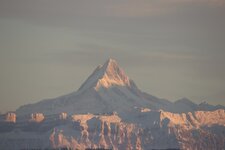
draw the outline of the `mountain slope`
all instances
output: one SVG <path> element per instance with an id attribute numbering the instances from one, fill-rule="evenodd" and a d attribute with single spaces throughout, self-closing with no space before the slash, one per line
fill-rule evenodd
<path id="1" fill-rule="evenodd" d="M 102 66 L 98 66 L 95 70 L 81 86 L 78 91 L 83 91 L 88 89 L 93 88 L 97 91 L 101 89 L 102 88 L 109 88 L 115 86 L 124 86 L 130 88 L 137 89 L 137 87 L 134 82 L 130 79 L 129 78 L 125 73 L 118 65 L 116 61 L 112 59 L 110 59 Z"/>
<path id="2" fill-rule="evenodd" d="M 54 114 L 62 112 L 67 112 L 68 114 L 79 113 L 110 113 L 116 111 L 122 116 L 132 113 L 134 108 L 140 108 L 145 107 L 153 110 L 157 110 L 161 109 L 166 111 L 175 112 L 186 112 L 200 110 L 215 110 L 220 108 L 224 109 L 224 107 L 209 105 L 211 106 L 199 105 L 199 106 L 187 99 L 182 99 L 177 101 L 173 103 L 165 99 L 161 99 L 146 93 L 142 92 L 136 85 L 133 80 L 131 80 L 119 66 L 115 60 L 110 59 L 103 65 L 98 66 L 77 91 L 60 97 L 41 101 L 37 103 L 22 106 L 15 111 L 19 115 L 23 115 L 30 114 L 36 112 L 41 112 L 45 114 Z"/>
<path id="3" fill-rule="evenodd" d="M 144 97 L 142 92 L 138 89 L 134 82 L 127 76 L 124 71 L 120 68 L 115 60 L 110 59 L 102 66 L 98 66 L 94 71 L 88 78 L 81 86 L 77 92 L 70 93 L 70 94 L 53 99 L 45 100 L 41 101 L 37 103 L 23 106 L 19 108 L 16 112 L 20 115 L 29 114 L 33 112 L 42 112 L 46 114 L 52 114 L 62 112 L 68 112 L 69 114 L 78 113 L 88 113 L 86 112 L 95 113 L 109 113 L 115 111 L 119 113 L 128 113 L 135 107 L 143 107 L 150 106 L 149 100 Z"/>
<path id="4" fill-rule="evenodd" d="M 225 106 L 219 105 L 213 106 L 215 105 L 211 105 L 206 102 L 203 102 L 199 104 L 198 107 L 199 110 L 210 110 L 211 111 L 219 109 L 224 109 L 225 111 Z"/>
<path id="5" fill-rule="evenodd" d="M 216 149 L 220 150 L 225 148 L 225 110 L 217 110 L 215 111 L 198 111 L 191 113 L 187 113 L 177 114 L 169 112 L 161 111 L 137 112 L 136 121 L 135 123 L 126 122 L 116 114 L 108 115 L 80 114 L 73 114 L 70 118 L 63 120 L 54 120 L 49 121 L 46 118 L 43 122 L 22 124 L 18 123 L 11 123 L 11 129 L 7 132 L 0 130 L 0 148 L 6 148 L 10 150 L 21 149 L 56 149 L 64 147 L 75 149 L 84 149 L 88 148 L 97 149 L 124 149 L 147 149 L 145 150 L 154 149 L 200 149 L 209 150 Z M 9 124 L 4 125 L 0 124 L 0 129 L 5 126 L 9 126 Z"/>
<path id="6" fill-rule="evenodd" d="M 179 112 L 177 113 L 186 112 L 203 111 L 212 111 L 220 109 L 224 109 L 225 111 L 225 107 L 221 105 L 216 105 L 216 106 L 208 104 L 207 102 L 203 102 L 199 104 L 197 104 L 186 98 L 181 98 L 183 99 L 180 99 L 174 102 L 173 106 L 175 111 L 172 112 Z"/>
<path id="7" fill-rule="evenodd" d="M 192 112 L 198 110 L 198 105 L 194 103 L 190 100 L 186 98 L 181 98 L 183 99 L 180 99 L 174 102 L 174 107 L 175 107 L 177 112 L 183 112 L 181 111 L 186 112 Z"/>

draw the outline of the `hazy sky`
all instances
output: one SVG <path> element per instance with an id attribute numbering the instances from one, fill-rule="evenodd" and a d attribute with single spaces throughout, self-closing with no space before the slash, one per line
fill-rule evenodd
<path id="1" fill-rule="evenodd" d="M 184 97 L 189 98 L 195 102 L 207 101 L 212 104 L 221 104 L 225 105 L 225 0 L 0 0 L 0 111 L 3 112 L 10 110 L 14 110 L 21 105 L 29 103 L 33 103 L 43 99 L 56 97 L 77 90 L 97 65 L 104 63 L 110 57 L 116 59 L 120 65 L 125 71 L 136 83 L 140 89 L 158 97 L 168 99 L 172 101 Z"/>

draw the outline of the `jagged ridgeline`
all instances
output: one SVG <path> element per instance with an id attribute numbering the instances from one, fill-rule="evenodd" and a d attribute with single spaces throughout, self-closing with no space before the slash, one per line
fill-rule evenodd
<path id="1" fill-rule="evenodd" d="M 196 104 L 186 98 L 181 99 L 175 102 L 171 102 L 165 99 L 161 99 L 141 91 L 137 86 L 132 79 L 129 78 L 115 60 L 109 59 L 105 64 L 98 66 L 94 71 L 80 87 L 78 90 L 69 94 L 52 99 L 43 100 L 37 103 L 22 106 L 14 112 L 10 112 L 0 116 L 0 148 L 12 150 L 17 149 L 57 149 L 61 148 L 68 149 L 145 149 L 147 150 L 152 149 L 225 149 L 225 115 L 224 106 L 219 105 L 215 106 L 206 103 Z"/>

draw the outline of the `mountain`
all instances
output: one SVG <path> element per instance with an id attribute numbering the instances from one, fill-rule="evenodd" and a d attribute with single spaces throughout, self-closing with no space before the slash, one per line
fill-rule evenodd
<path id="1" fill-rule="evenodd" d="M 181 113 L 179 112 L 187 112 L 202 111 L 212 111 L 220 109 L 224 109 L 225 111 L 225 107 L 221 105 L 215 105 L 217 106 L 206 103 L 208 102 L 203 102 L 199 104 L 197 104 L 186 98 L 181 98 L 183 99 L 180 99 L 174 102 L 174 107 L 173 105 L 175 112 Z"/>
<path id="2" fill-rule="evenodd" d="M 95 70 L 81 86 L 78 91 L 86 91 L 86 90 L 94 88 L 97 91 L 101 90 L 103 88 L 108 89 L 106 88 L 111 88 L 117 86 L 123 86 L 127 88 L 133 89 L 137 89 L 137 87 L 134 82 L 130 79 L 129 78 L 125 73 L 118 65 L 116 61 L 112 59 L 108 59 L 103 66 L 101 65 L 98 66 Z"/>
<path id="3" fill-rule="evenodd" d="M 75 150 L 76 149 L 109 149 L 122 150 L 126 149 L 130 150 L 135 149 L 139 150 L 164 149 L 172 149 L 176 150 L 181 149 L 187 150 L 192 149 L 217 150 L 221 150 L 225 148 L 225 110 L 207 111 L 200 111 L 177 114 L 160 110 L 161 111 L 152 111 L 136 112 L 136 116 L 132 116 L 137 120 L 133 123 L 124 121 L 121 117 L 116 114 L 107 114 L 103 115 L 89 114 L 75 114 L 68 118 L 58 119 L 55 117 L 46 116 L 46 119 L 41 122 L 36 122 L 26 121 L 22 123 L 18 121 L 14 123 L 0 123 L 0 148 L 11 150 L 28 149 L 60 149 L 58 148 L 66 149 L 66 148 Z"/>
<path id="4" fill-rule="evenodd" d="M 47 115 L 50 114 L 54 114 L 62 112 L 67 112 L 68 114 L 79 113 L 110 113 L 116 111 L 122 116 L 126 116 L 133 111 L 133 108 L 139 108 L 146 107 L 153 110 L 157 110 L 161 109 L 166 111 L 175 112 L 185 112 L 201 110 L 215 110 L 222 107 L 215 106 L 205 107 L 201 105 L 198 105 L 185 98 L 177 101 L 173 103 L 165 99 L 161 99 L 141 91 L 136 85 L 133 80 L 129 78 L 115 60 L 109 59 L 103 65 L 99 65 L 87 79 L 80 87 L 77 91 L 66 95 L 51 99 L 43 100 L 37 103 L 25 105 L 16 110 L 17 115 L 24 115 L 33 113 L 37 112 L 41 112 Z"/>
<path id="5" fill-rule="evenodd" d="M 225 149 L 225 107 L 220 105 L 214 106 L 206 103 L 196 104 L 187 98 L 183 98 L 174 102 L 171 102 L 165 99 L 161 99 L 147 93 L 141 91 L 136 85 L 133 80 L 129 78 L 115 60 L 110 59 L 102 65 L 98 66 L 77 91 L 66 95 L 51 99 L 43 100 L 37 103 L 22 106 L 14 112 L 0 115 L 0 149 L 7 149 L 11 150 L 18 149 L 92 149 L 113 149 L 117 150 L 124 149 L 139 149 L 137 150 L 146 149 L 203 149 L 207 150 L 218 149 Z"/>
<path id="6" fill-rule="evenodd" d="M 219 105 L 213 106 L 215 105 L 208 104 L 207 102 L 203 102 L 199 104 L 198 107 L 199 110 L 211 110 L 211 111 L 219 109 L 224 109 L 225 111 L 225 106 Z"/>
<path id="7" fill-rule="evenodd" d="M 109 59 L 103 65 L 99 65 L 87 79 L 80 87 L 77 91 L 66 95 L 51 99 L 41 101 L 37 103 L 25 105 L 16 110 L 17 115 L 22 115 L 29 114 L 37 112 L 42 112 L 45 114 L 54 114 L 62 112 L 66 112 L 70 114 L 77 113 L 110 113 L 115 111 L 124 116 L 130 113 L 134 107 L 142 108 L 140 107 L 146 107 L 153 110 L 157 110 L 161 109 L 166 111 L 175 112 L 185 112 L 201 110 L 215 110 L 219 108 L 224 109 L 224 107 L 214 106 L 207 107 L 202 105 L 198 105 L 185 98 L 177 101 L 173 103 L 165 99 L 161 99 L 141 91 L 136 85 L 133 80 L 129 78 L 115 60 Z"/>
<path id="8" fill-rule="evenodd" d="M 110 113 L 115 111 L 122 115 L 130 114 L 134 107 L 142 108 L 140 107 L 148 107 L 152 109 L 157 109 L 169 107 L 167 106 L 171 104 L 171 102 L 164 100 L 158 98 L 142 92 L 136 85 L 125 73 L 118 65 L 116 61 L 110 58 L 105 64 L 97 67 L 94 71 L 81 86 L 77 91 L 57 98 L 45 100 L 39 102 L 34 104 L 25 105 L 16 110 L 17 115 L 21 115 L 30 114 L 36 112 L 42 112 L 47 115 L 50 114 L 54 114 L 62 112 L 67 112 L 68 114 L 79 113 Z"/>
<path id="9" fill-rule="evenodd" d="M 174 102 L 174 107 L 175 107 L 177 112 L 190 112 L 197 111 L 198 109 L 198 105 L 193 102 L 190 100 L 186 98 L 181 98 L 183 99 L 180 99 Z"/>

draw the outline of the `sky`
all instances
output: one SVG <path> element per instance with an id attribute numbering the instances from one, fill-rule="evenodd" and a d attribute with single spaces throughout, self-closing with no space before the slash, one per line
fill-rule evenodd
<path id="1" fill-rule="evenodd" d="M 225 105 L 225 0 L 62 0 L 0 0 L 0 112 L 12 111 L 25 104 L 34 103 L 44 99 L 57 97 L 77 90 L 80 86 L 98 65 L 103 63 L 109 58 L 116 59 L 119 64 L 125 71 L 130 78 L 134 80 L 137 85 L 141 90 L 158 97 L 174 101 L 181 98 L 186 97 L 197 103 L 205 101 L 211 104 L 220 104 Z"/>

